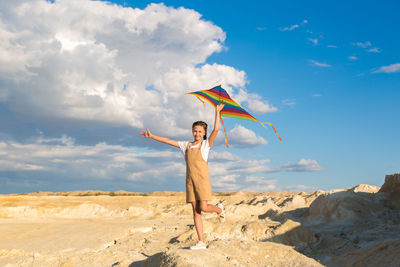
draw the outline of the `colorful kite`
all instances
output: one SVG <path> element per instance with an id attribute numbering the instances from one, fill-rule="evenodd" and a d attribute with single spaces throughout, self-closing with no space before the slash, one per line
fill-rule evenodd
<path id="1" fill-rule="evenodd" d="M 265 124 L 269 124 L 273 129 L 278 137 L 280 141 L 282 141 L 281 137 L 278 135 L 276 130 L 272 124 L 267 122 L 262 123 L 252 116 L 230 97 L 226 91 L 220 85 L 208 90 L 203 90 L 189 93 L 187 94 L 195 95 L 203 104 L 205 107 L 205 102 L 200 98 L 202 98 L 211 104 L 214 108 L 220 103 L 224 103 L 225 105 L 221 112 L 221 122 L 223 126 L 225 134 L 225 142 L 227 147 L 229 147 L 227 141 L 227 135 L 225 127 L 223 122 L 222 117 L 229 117 L 248 120 L 258 122 L 265 128 Z"/>

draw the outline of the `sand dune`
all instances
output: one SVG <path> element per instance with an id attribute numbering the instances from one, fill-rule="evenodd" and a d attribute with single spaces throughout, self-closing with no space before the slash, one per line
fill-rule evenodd
<path id="1" fill-rule="evenodd" d="M 145 194 L 121 191 L 115 192 L 89 191 L 53 193 L 40 192 L 31 194 L 0 196 L 0 266 L 325 266 L 379 266 L 400 266 L 400 204 L 397 199 L 400 192 L 400 175 L 387 175 L 383 188 L 367 185 L 359 185 L 349 189 L 303 193 L 282 192 L 262 193 L 237 192 L 214 195 L 214 204 L 220 199 L 224 200 L 228 217 L 225 223 L 220 223 L 215 214 L 203 214 L 205 236 L 209 246 L 208 250 L 194 251 L 186 249 L 196 242 L 197 238 L 193 225 L 190 205 L 185 204 L 183 192 L 157 192 Z"/>

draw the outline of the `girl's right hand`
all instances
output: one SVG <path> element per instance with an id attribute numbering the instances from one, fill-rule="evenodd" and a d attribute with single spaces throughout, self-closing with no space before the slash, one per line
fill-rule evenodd
<path id="1" fill-rule="evenodd" d="M 218 113 L 220 113 L 224 107 L 226 105 L 223 103 L 219 103 L 216 107 L 217 114 Z"/>
<path id="2" fill-rule="evenodd" d="M 152 136 L 152 135 L 148 128 L 146 128 L 146 131 L 141 131 L 140 134 L 143 135 L 144 138 L 151 138 Z"/>

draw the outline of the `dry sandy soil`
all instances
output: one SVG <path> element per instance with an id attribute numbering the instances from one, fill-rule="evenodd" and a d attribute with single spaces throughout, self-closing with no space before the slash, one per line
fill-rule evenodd
<path id="1" fill-rule="evenodd" d="M 19 195 L 0 195 L 0 266 L 190 266 L 400 266 L 400 205 L 397 197 L 400 193 L 400 175 L 394 175 L 392 179 L 387 179 L 382 188 L 368 185 L 360 185 L 348 189 L 307 193 L 276 192 L 264 193 L 237 192 L 226 194 L 215 194 L 213 204 L 223 199 L 228 219 L 223 223 L 219 222 L 216 214 L 202 214 L 208 250 L 192 251 L 187 248 L 197 242 L 190 205 L 186 204 L 184 194 L 177 192 L 156 192 L 147 194 L 120 192 L 104 192 L 96 191 L 53 193 L 43 192 Z"/>

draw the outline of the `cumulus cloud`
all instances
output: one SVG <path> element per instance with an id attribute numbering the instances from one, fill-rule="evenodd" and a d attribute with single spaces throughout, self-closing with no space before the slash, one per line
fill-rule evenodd
<path id="1" fill-rule="evenodd" d="M 73 138 L 66 136 L 55 138 L 47 138 L 40 136 L 30 142 L 0 141 L 0 177 L 1 193 L 6 192 L 10 185 L 19 185 L 19 192 L 25 187 L 27 192 L 46 189 L 54 191 L 71 190 L 81 190 L 90 183 L 93 189 L 106 189 L 110 187 L 117 189 L 125 188 L 125 190 L 144 191 L 167 190 L 184 191 L 185 163 L 180 150 L 154 151 L 143 151 L 136 148 L 104 143 L 99 143 L 93 146 L 76 144 Z M 209 167 L 212 186 L 218 191 L 232 191 L 241 190 L 258 191 L 251 187 L 258 183 L 260 191 L 275 191 L 275 180 L 259 178 L 266 174 L 284 171 L 298 171 L 302 172 L 323 170 L 314 159 L 300 159 L 297 164 L 287 163 L 282 166 L 271 166 L 270 159 L 250 159 L 244 156 L 239 156 L 227 151 L 219 152 L 212 150 L 209 157 Z M 280 189 L 277 185 L 276 189 Z"/>
<path id="2" fill-rule="evenodd" d="M 395 73 L 400 72 L 400 63 L 394 63 L 396 64 L 392 64 L 387 66 L 383 66 L 381 67 L 377 70 L 373 71 L 373 73 Z"/>
<path id="3" fill-rule="evenodd" d="M 264 100 L 257 94 L 252 93 L 248 93 L 246 90 L 240 89 L 238 93 L 236 94 L 232 94 L 232 93 L 228 91 L 229 94 L 233 97 L 235 101 L 242 105 L 243 101 L 244 102 L 248 104 L 249 111 L 251 111 L 255 113 L 256 114 L 262 114 L 279 111 L 278 110 L 278 109 L 270 104 L 269 103 L 268 101 Z"/>
<path id="4" fill-rule="evenodd" d="M 35 142 L 26 144 L 13 141 L 4 141 L 0 142 L 2 149 L 5 154 L 0 155 L 0 171 L 5 171 L 10 170 L 10 166 L 15 170 L 20 171 L 31 170 L 38 170 L 70 175 L 77 178 L 106 179 L 114 179 L 118 178 L 127 179 L 136 178 L 144 178 L 145 171 L 152 168 L 152 161 L 164 161 L 160 165 L 160 169 L 167 173 L 178 173 L 182 174 L 183 163 L 179 165 L 175 164 L 173 160 L 179 158 L 179 154 L 170 151 L 156 152 L 139 152 L 135 149 L 116 145 L 109 145 L 105 143 L 100 143 L 94 146 L 78 145 L 74 144 L 73 139 L 69 137 L 64 136 L 60 138 L 37 138 Z M 168 172 L 169 168 L 173 172 Z M 9 164 L 2 164 L 5 162 Z"/>
<path id="5" fill-rule="evenodd" d="M 184 190 L 184 162 L 179 152 L 166 151 L 140 150 L 138 146 L 154 147 L 159 144 L 143 141 L 137 131 L 143 127 L 149 127 L 154 133 L 179 138 L 191 136 L 190 127 L 194 120 L 203 120 L 212 123 L 214 116 L 213 109 L 203 107 L 201 103 L 186 92 L 210 88 L 221 83 L 235 100 L 245 103 L 251 112 L 262 114 L 278 110 L 260 95 L 247 93 L 244 87 L 248 81 L 245 72 L 226 65 L 205 63 L 209 56 L 224 50 L 225 34 L 221 28 L 206 20 L 196 11 L 184 8 L 174 8 L 159 4 L 151 4 L 143 9 L 123 7 L 103 1 L 75 0 L 46 1 L 42 0 L 20 0 L 15 1 L 0 1 L 0 107 L 7 114 L 0 116 L 0 122 L 13 122 L 6 125 L 23 125 L 23 131 L 17 126 L 11 134 L 7 129 L 0 129 L 0 188 L 24 188 L 28 190 L 53 190 L 82 189 L 85 185 L 103 189 L 107 186 L 124 188 L 128 190 Z M 268 159 L 249 160 L 228 152 L 209 155 L 214 160 L 210 165 L 213 181 L 230 190 L 243 187 L 247 176 L 279 171 L 281 167 L 271 167 Z M 237 126 L 230 131 L 229 142 L 236 147 L 249 147 L 266 144 L 266 140 L 242 126 Z M 18 132 L 27 132 L 28 137 L 18 140 L 7 139 Z M 134 143 L 126 142 L 133 135 L 137 136 Z M 39 133 L 49 137 L 35 136 Z"/>
<path id="6" fill-rule="evenodd" d="M 0 102 L 8 107 L 10 113 L 19 114 L 26 119 L 44 127 L 49 125 L 51 119 L 61 122 L 68 121 L 70 128 L 80 128 L 76 124 L 86 121 L 102 123 L 103 129 L 119 126 L 133 127 L 168 128 L 168 136 L 181 137 L 190 135 L 190 123 L 200 118 L 204 120 L 213 121 L 213 113 L 200 108 L 199 102 L 184 93 L 202 89 L 211 88 L 217 82 L 223 84 L 232 95 L 236 95 L 246 85 L 246 73 L 232 67 L 219 64 L 205 64 L 206 59 L 212 54 L 222 51 L 224 47 L 225 34 L 221 28 L 206 20 L 198 12 L 189 9 L 168 7 L 162 4 L 151 4 L 143 9 L 133 9 L 101 1 L 77 0 L 61 0 L 53 2 L 42 0 L 2 1 L 0 7 Z M 260 113 L 276 111 L 274 107 L 264 101 L 256 94 L 249 94 L 245 100 L 256 111 Z M 92 132 L 98 131 L 98 125 L 91 130 L 89 122 L 85 128 Z"/>
<path id="7" fill-rule="evenodd" d="M 299 172 L 316 171 L 321 171 L 325 169 L 321 167 L 316 160 L 308 159 L 301 158 L 297 163 L 294 163 L 290 162 L 286 163 L 282 166 L 282 170 Z"/>
<path id="8" fill-rule="evenodd" d="M 1 141 L 0 145 L 4 153 L 0 155 L 0 172 L 1 182 L 5 184 L 2 190 L 7 190 L 7 184 L 11 182 L 15 185 L 19 180 L 27 189 L 40 190 L 44 187 L 54 190 L 62 191 L 72 187 L 79 190 L 91 183 L 97 188 L 106 189 L 106 185 L 110 184 L 115 188 L 138 188 L 145 191 L 158 186 L 171 187 L 175 190 L 184 190 L 180 181 L 184 179 L 185 165 L 180 153 L 171 151 L 151 152 L 141 152 L 133 148 L 101 143 L 94 146 L 80 145 L 74 143 L 72 138 L 64 136 L 60 138 L 46 138 L 40 137 L 30 143 L 21 143 L 13 141 Z M 26 178 L 21 180 L 21 176 Z"/>
<path id="9" fill-rule="evenodd" d="M 212 161 L 239 161 L 240 159 L 240 157 L 236 155 L 226 151 L 222 152 L 218 152 L 218 153 L 212 150 L 211 151 L 209 155 L 209 159 Z"/>
<path id="10" fill-rule="evenodd" d="M 261 137 L 256 135 L 255 132 L 240 125 L 236 125 L 233 129 L 229 131 L 228 136 L 228 142 L 234 146 L 237 147 L 247 147 L 254 146 L 265 145 L 268 143 L 265 139 Z"/>
<path id="11" fill-rule="evenodd" d="M 239 175 L 221 175 L 214 179 L 213 178 L 212 187 L 214 188 L 218 191 L 221 191 L 225 192 L 230 191 L 235 191 L 239 190 L 241 186 L 237 182 Z"/>
<path id="12" fill-rule="evenodd" d="M 245 183 L 240 190 L 244 191 L 253 192 L 266 192 L 277 191 L 277 186 L 278 180 L 274 179 L 267 179 L 263 177 L 249 176 L 245 178 Z"/>
<path id="13" fill-rule="evenodd" d="M 260 100 L 262 98 L 257 95 L 253 94 L 251 95 L 255 95 L 255 96 L 249 99 L 248 102 L 250 110 L 257 114 L 263 114 L 271 112 L 276 112 L 278 109 L 267 102 L 264 102 Z"/>
<path id="14" fill-rule="evenodd" d="M 310 63 L 314 66 L 326 68 L 328 67 L 332 67 L 332 65 L 325 63 L 319 62 L 314 60 L 310 60 Z"/>

